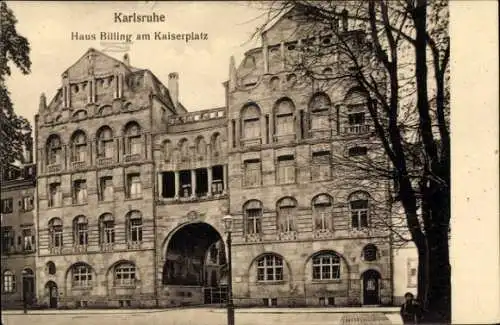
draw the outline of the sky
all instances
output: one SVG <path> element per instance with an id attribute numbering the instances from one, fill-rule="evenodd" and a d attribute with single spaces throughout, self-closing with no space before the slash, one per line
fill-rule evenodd
<path id="1" fill-rule="evenodd" d="M 61 74 L 74 63 L 91 47 L 101 51 L 107 47 L 99 38 L 101 32 L 116 32 L 124 34 L 151 33 L 157 32 L 168 33 L 208 33 L 208 40 L 193 41 L 188 43 L 184 41 L 147 40 L 133 41 L 126 52 L 106 52 L 120 61 L 127 52 L 133 67 L 150 69 L 166 86 L 168 74 L 172 72 L 179 72 L 179 98 L 189 111 L 224 106 L 224 90 L 222 83 L 228 79 L 230 56 L 234 55 L 238 65 L 244 52 L 259 45 L 259 40 L 251 39 L 252 34 L 264 19 L 264 11 L 256 5 L 250 5 L 245 2 L 181 2 L 132 1 L 123 2 L 7 2 L 18 20 L 17 31 L 29 40 L 31 48 L 30 58 L 32 62 L 31 75 L 22 75 L 17 68 L 13 68 L 13 73 L 7 83 L 16 112 L 33 122 L 38 109 L 40 94 L 45 93 L 49 103 L 62 83 Z M 114 23 L 114 13 L 134 14 L 165 14 L 165 23 Z M 71 40 L 71 34 L 75 32 L 82 34 L 96 34 L 98 40 Z"/>

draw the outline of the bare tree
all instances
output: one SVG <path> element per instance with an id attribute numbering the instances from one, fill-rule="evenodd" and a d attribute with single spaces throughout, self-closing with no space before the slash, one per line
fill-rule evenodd
<path id="1" fill-rule="evenodd" d="M 310 35 L 297 44 L 296 53 L 288 58 L 288 69 L 292 69 L 315 84 L 315 90 L 339 85 L 355 89 L 364 99 L 346 104 L 348 109 L 356 110 L 356 105 L 363 105 L 369 112 L 369 129 L 352 129 L 357 137 L 343 137 L 345 146 L 363 143 L 364 149 L 354 149 L 350 152 L 336 152 L 333 164 L 342 170 L 345 182 L 368 180 L 377 189 L 380 185 L 379 179 L 392 182 L 387 209 L 391 210 L 395 202 L 403 208 L 402 218 L 378 219 L 377 226 L 389 228 L 399 243 L 410 239 L 415 243 L 419 256 L 418 279 L 418 297 L 424 307 L 424 322 L 429 323 L 449 323 L 451 318 L 449 245 L 450 203 L 449 72 L 448 4 L 446 0 L 380 0 L 376 1 L 283 1 L 270 3 L 266 9 L 268 17 L 261 31 L 285 12 L 293 12 L 294 19 L 300 22 L 300 35 Z M 337 121 L 344 119 L 349 127 L 349 116 L 343 116 L 345 110 L 337 110 Z M 325 35 L 333 35 L 333 41 L 326 41 Z M 337 132 L 349 132 L 338 127 Z"/>

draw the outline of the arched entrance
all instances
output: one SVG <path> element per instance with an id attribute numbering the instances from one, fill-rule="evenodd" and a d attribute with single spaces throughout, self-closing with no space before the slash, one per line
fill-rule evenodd
<path id="1" fill-rule="evenodd" d="M 25 268 L 22 272 L 22 283 L 23 297 L 23 301 L 31 305 L 33 302 L 35 290 L 35 279 L 33 270 L 29 268 Z"/>
<path id="2" fill-rule="evenodd" d="M 162 281 L 164 286 L 182 286 L 190 290 L 196 290 L 197 288 L 203 292 L 204 303 L 221 303 L 227 294 L 226 286 L 221 284 L 221 280 L 224 275 L 226 262 L 226 257 L 224 244 L 221 236 L 214 227 L 204 222 L 189 223 L 177 230 L 172 236 L 167 245 Z"/>
<path id="3" fill-rule="evenodd" d="M 48 281 L 45 286 L 45 290 L 48 295 L 49 299 L 49 307 L 52 308 L 57 308 L 58 304 L 58 288 L 56 283 L 52 281 Z"/>
<path id="4" fill-rule="evenodd" d="M 367 270 L 362 274 L 363 290 L 363 305 L 376 305 L 380 303 L 380 296 L 379 292 L 380 284 L 380 275 L 378 271 L 372 270 Z"/>

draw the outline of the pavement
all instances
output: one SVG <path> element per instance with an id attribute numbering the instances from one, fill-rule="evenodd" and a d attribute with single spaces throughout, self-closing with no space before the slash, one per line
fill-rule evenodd
<path id="1" fill-rule="evenodd" d="M 227 325 L 226 311 L 222 308 L 177 308 L 175 309 L 148 310 L 120 309 L 98 310 L 46 310 L 28 311 L 28 314 L 23 314 L 23 311 L 2 311 L 2 325 L 30 324 L 45 325 L 61 325 L 65 324 L 78 325 L 98 324 L 103 325 L 183 325 Z M 235 310 L 235 325 L 255 325 L 259 324 L 266 325 L 300 325 L 304 324 L 313 325 L 381 325 L 402 324 L 398 308 L 374 307 L 375 308 L 366 307 L 361 308 L 259 308 L 239 309 Z"/>

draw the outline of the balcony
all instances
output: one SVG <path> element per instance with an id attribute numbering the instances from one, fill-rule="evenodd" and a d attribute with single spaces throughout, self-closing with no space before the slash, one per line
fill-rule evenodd
<path id="1" fill-rule="evenodd" d="M 72 162 L 72 169 L 75 170 L 81 170 L 85 168 L 87 166 L 86 161 L 74 161 L 76 162 Z"/>
<path id="2" fill-rule="evenodd" d="M 332 230 L 328 229 L 315 229 L 313 233 L 314 239 L 328 239 L 333 237 L 334 233 Z"/>
<path id="3" fill-rule="evenodd" d="M 370 131 L 370 125 L 360 124 L 358 125 L 351 125 L 349 126 L 344 128 L 344 133 L 349 134 L 362 134 L 366 133 Z"/>
<path id="4" fill-rule="evenodd" d="M 83 253 L 87 252 L 87 245 L 76 245 L 74 246 L 73 247 L 73 252 L 76 253 Z"/>
<path id="5" fill-rule="evenodd" d="M 62 169 L 62 164 L 50 164 L 52 165 L 48 165 L 47 168 L 48 173 L 56 173 L 61 171 Z"/>
<path id="6" fill-rule="evenodd" d="M 295 231 L 288 231 L 284 232 L 280 232 L 278 235 L 278 240 L 288 241 L 291 240 L 296 240 L 297 238 L 297 232 Z"/>
<path id="7" fill-rule="evenodd" d="M 141 155 L 139 154 L 126 154 L 124 157 L 124 162 L 131 162 L 140 161 L 141 159 Z"/>
<path id="8" fill-rule="evenodd" d="M 49 248 L 50 253 L 55 255 L 59 255 L 62 254 L 62 246 L 53 246 Z"/>
<path id="9" fill-rule="evenodd" d="M 105 252 L 109 252 L 113 251 L 114 243 L 104 243 L 102 244 L 101 245 L 101 251 Z"/>
<path id="10" fill-rule="evenodd" d="M 141 249 L 142 245 L 142 242 L 138 241 L 130 241 L 126 244 L 128 244 L 128 249 Z"/>
<path id="11" fill-rule="evenodd" d="M 259 146 L 261 145 L 261 138 L 251 138 L 249 139 L 243 139 L 241 140 L 242 146 L 246 147 L 250 147 Z"/>
<path id="12" fill-rule="evenodd" d="M 249 234 L 246 234 L 245 239 L 246 242 L 260 242 L 262 241 L 262 237 L 260 233 L 253 233 Z"/>
<path id="13" fill-rule="evenodd" d="M 97 159 L 97 165 L 100 166 L 108 166 L 113 164 L 114 160 L 112 157 L 101 157 Z"/>

